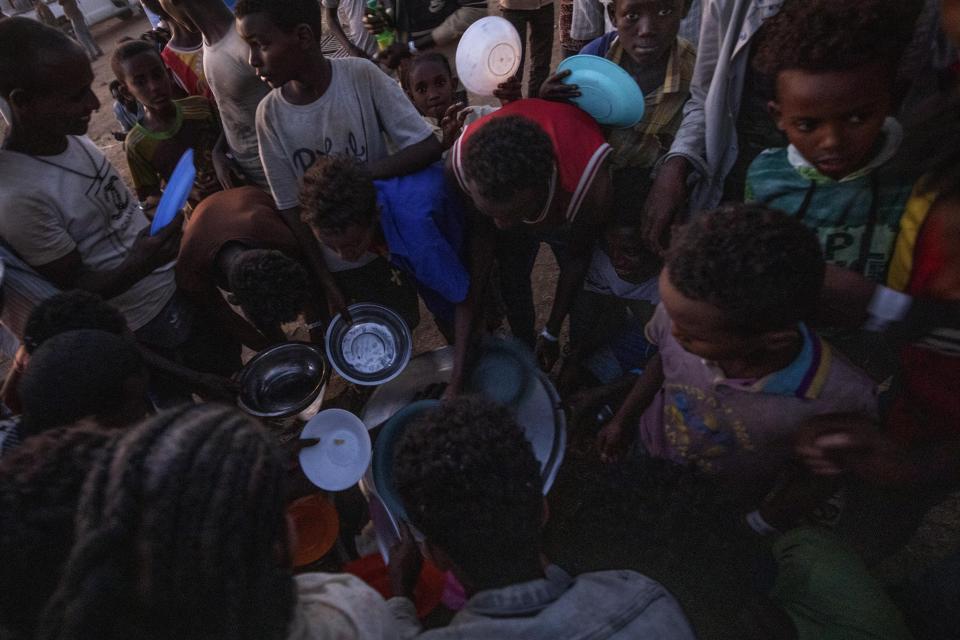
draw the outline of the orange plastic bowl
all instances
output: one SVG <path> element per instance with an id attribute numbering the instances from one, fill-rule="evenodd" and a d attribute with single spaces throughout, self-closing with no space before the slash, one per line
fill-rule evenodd
<path id="1" fill-rule="evenodd" d="M 328 553 L 336 542 L 339 532 L 339 516 L 333 504 L 318 493 L 298 499 L 290 504 L 287 510 L 292 522 L 296 538 L 296 547 L 294 551 L 294 567 L 301 567 L 314 563 Z"/>

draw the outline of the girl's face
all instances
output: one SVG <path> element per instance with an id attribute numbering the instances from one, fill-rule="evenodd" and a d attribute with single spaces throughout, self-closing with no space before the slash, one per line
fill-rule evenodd
<path id="1" fill-rule="evenodd" d="M 454 84 L 450 74 L 444 66 L 438 62 L 426 61 L 415 65 L 409 77 L 409 91 L 411 99 L 418 110 L 422 115 L 435 118 L 439 120 L 453 102 Z"/>

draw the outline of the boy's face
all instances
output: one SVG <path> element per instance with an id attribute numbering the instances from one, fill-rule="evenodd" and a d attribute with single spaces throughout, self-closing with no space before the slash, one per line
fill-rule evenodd
<path id="1" fill-rule="evenodd" d="M 453 101 L 454 86 L 450 74 L 440 63 L 430 61 L 416 65 L 409 78 L 410 96 L 415 106 L 421 114 L 440 119 Z"/>
<path id="2" fill-rule="evenodd" d="M 314 229 L 314 234 L 317 239 L 340 257 L 340 259 L 349 262 L 356 262 L 369 252 L 374 239 L 374 225 L 367 226 L 351 225 L 342 230 Z"/>
<path id="3" fill-rule="evenodd" d="M 41 60 L 37 72 L 39 79 L 33 88 L 20 90 L 16 89 L 11 94 L 12 105 L 17 108 L 21 121 L 30 126 L 41 128 L 50 134 L 61 135 L 85 135 L 88 129 L 92 112 L 100 108 L 100 103 L 91 88 L 94 76 L 89 60 L 77 46 L 63 52 L 51 52 Z"/>
<path id="4" fill-rule="evenodd" d="M 639 236 L 638 229 L 634 227 L 623 227 L 609 230 L 604 235 L 606 250 L 617 276 L 626 281 L 638 283 L 645 281 L 654 276 L 659 268 L 659 260 L 646 249 Z"/>
<path id="5" fill-rule="evenodd" d="M 649 64 L 661 60 L 669 51 L 676 39 L 684 7 L 684 0 L 615 0 L 614 20 L 622 47 L 637 64 Z"/>
<path id="6" fill-rule="evenodd" d="M 883 64 L 872 64 L 858 69 L 815 73 L 799 70 L 787 70 L 779 73 L 777 79 L 777 101 L 771 102 L 769 107 L 778 127 L 808 162 L 824 175 L 834 179 L 841 179 L 866 165 L 874 154 L 884 121 L 891 109 L 890 81 L 888 73 Z"/>
<path id="7" fill-rule="evenodd" d="M 281 87 L 289 81 L 297 79 L 305 46 L 303 31 L 308 28 L 302 26 L 288 33 L 276 26 L 265 13 L 253 13 L 237 20 L 238 32 L 250 48 L 249 62 L 261 78 L 273 88 Z"/>
<path id="8" fill-rule="evenodd" d="M 172 101 L 172 94 L 168 72 L 158 54 L 151 52 L 144 52 L 122 62 L 123 76 L 120 80 L 130 95 L 143 105 L 146 109 L 156 111 L 169 107 Z"/>
<path id="9" fill-rule="evenodd" d="M 748 336 L 733 329 L 721 309 L 707 302 L 690 299 L 675 288 L 670 281 L 668 271 L 665 267 L 660 274 L 659 291 L 663 304 L 672 321 L 672 334 L 677 341 L 686 351 L 703 359 L 718 362 L 747 359 L 763 347 L 762 336 Z"/>

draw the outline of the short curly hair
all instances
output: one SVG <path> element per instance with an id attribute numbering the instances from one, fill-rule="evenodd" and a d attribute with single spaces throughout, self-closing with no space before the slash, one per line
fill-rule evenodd
<path id="1" fill-rule="evenodd" d="M 796 218 L 758 204 L 736 204 L 701 213 L 677 233 L 666 256 L 666 266 L 671 284 L 687 298 L 712 304 L 726 315 L 732 328 L 745 332 L 769 331 L 784 328 L 812 315 L 816 309 L 825 274 L 824 258 L 816 234 Z"/>
<path id="2" fill-rule="evenodd" d="M 531 120 L 520 116 L 492 117 L 466 140 L 462 166 L 466 177 L 473 182 L 480 195 L 485 198 L 511 197 L 522 190 L 545 184 L 550 178 L 555 162 L 555 152 L 551 140 L 541 127 Z"/>
<path id="3" fill-rule="evenodd" d="M 354 225 L 366 228 L 373 224 L 377 214 L 377 192 L 372 178 L 367 170 L 351 157 L 342 155 L 321 156 L 303 176 L 301 192 L 301 218 L 309 226 L 320 231 L 341 232 Z"/>
<path id="4" fill-rule="evenodd" d="M 279 324 L 295 320 L 306 308 L 309 286 L 309 278 L 302 264 L 278 250 L 251 249 L 242 253 L 230 274 L 229 282 L 234 299 L 251 321 L 259 327 L 275 327 Z"/>
<path id="5" fill-rule="evenodd" d="M 125 82 L 125 76 L 123 63 L 133 58 L 143 54 L 150 54 L 155 56 L 162 66 L 163 61 L 154 43 L 138 39 L 130 39 L 119 43 L 111 54 L 110 63 L 111 68 L 116 78 L 122 82 Z"/>
<path id="6" fill-rule="evenodd" d="M 543 500 L 540 467 L 524 434 L 508 410 L 475 397 L 463 397 L 420 415 L 407 429 L 397 446 L 394 462 L 394 476 L 396 487 L 412 522 L 428 539 L 446 552 L 457 565 L 480 583 L 496 580 L 499 566 L 516 561 L 524 561 L 540 552 Z"/>
<path id="7" fill-rule="evenodd" d="M 0 570 L 0 626 L 16 637 L 32 638 L 45 604 L 55 591 L 74 541 L 74 523 L 82 487 L 89 471 L 117 432 L 91 426 L 78 426 L 55 429 L 30 438 L 0 461 L 0 544 L 4 557 Z"/>
<path id="8" fill-rule="evenodd" d="M 812 72 L 846 71 L 872 64 L 881 64 L 890 70 L 891 80 L 899 59 L 910 40 L 920 7 L 916 0 L 803 0 L 785 3 L 784 9 L 765 24 L 758 42 L 754 66 L 763 73 L 774 76 L 784 70 L 795 69 Z"/>
<path id="9" fill-rule="evenodd" d="M 36 305 L 31 312 L 25 325 L 23 341 L 26 351 L 31 354 L 42 344 L 51 337 L 69 331 L 85 329 L 98 330 L 117 335 L 124 335 L 128 329 L 127 323 L 120 311 L 106 302 L 98 295 L 81 290 L 74 290 L 56 294 Z"/>
<path id="10" fill-rule="evenodd" d="M 234 8 L 234 16 L 239 19 L 251 14 L 260 13 L 266 14 L 275 25 L 283 31 L 290 32 L 301 24 L 305 24 L 312 28 L 318 41 L 320 39 L 321 17 L 320 3 L 315 0 L 238 0 Z"/>
<path id="11" fill-rule="evenodd" d="M 453 77 L 453 71 L 447 58 L 441 53 L 434 51 L 429 51 L 424 53 L 420 53 L 409 58 L 405 58 L 401 63 L 399 70 L 399 77 L 401 86 L 407 94 L 413 90 L 410 84 L 410 77 L 415 69 L 423 64 L 434 63 L 444 68 L 449 76 Z"/>

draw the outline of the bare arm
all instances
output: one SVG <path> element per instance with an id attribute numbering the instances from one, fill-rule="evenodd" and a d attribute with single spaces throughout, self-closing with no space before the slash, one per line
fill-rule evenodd
<path id="1" fill-rule="evenodd" d="M 613 462 L 619 459 L 635 435 L 635 429 L 625 429 L 626 424 L 635 424 L 639 417 L 649 406 L 663 385 L 665 379 L 661 357 L 659 353 L 651 359 L 611 421 L 598 434 L 598 448 L 603 462 Z"/>
<path id="2" fill-rule="evenodd" d="M 345 34 L 339 20 L 338 12 L 337 8 L 327 7 L 323 7 L 323 17 L 327 26 L 331 32 L 345 49 L 354 57 L 368 58 L 367 53 L 354 44 Z"/>
<path id="3" fill-rule="evenodd" d="M 427 138 L 380 160 L 366 165 L 373 179 L 383 179 L 412 173 L 422 169 L 440 159 L 443 150 L 442 143 L 431 133 Z"/>

